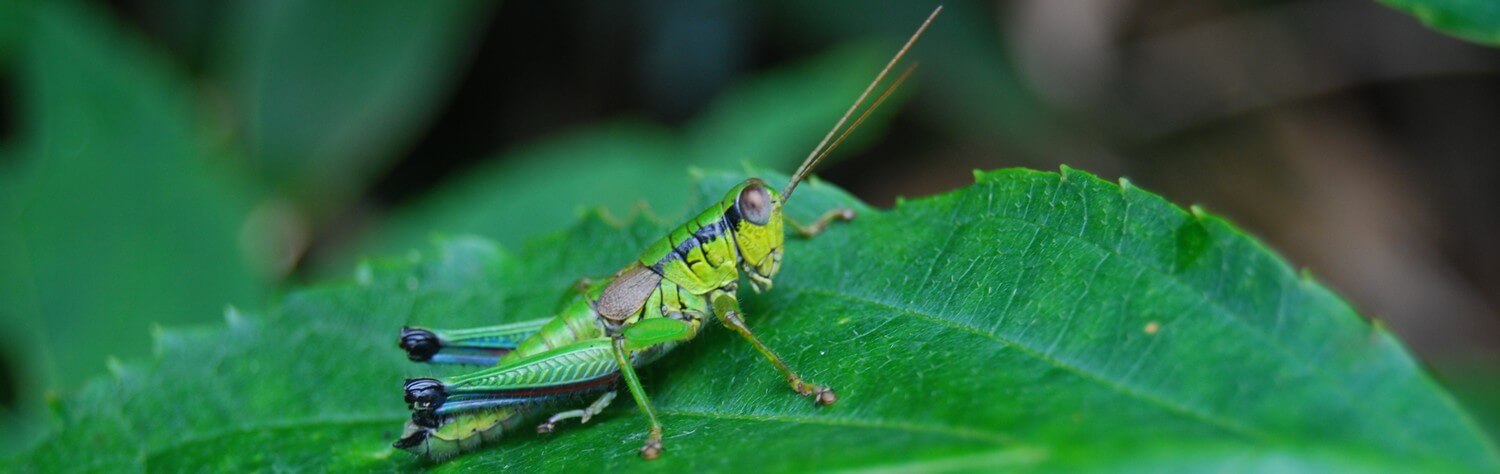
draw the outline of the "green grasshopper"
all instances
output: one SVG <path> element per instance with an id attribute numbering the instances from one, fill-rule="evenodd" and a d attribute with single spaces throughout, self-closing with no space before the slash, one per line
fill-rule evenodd
<path id="1" fill-rule="evenodd" d="M 754 177 L 728 190 L 723 199 L 657 241 L 610 278 L 580 282 L 579 293 L 554 317 L 490 327 L 455 330 L 402 328 L 398 342 L 412 361 L 488 365 L 485 369 L 455 377 L 409 379 L 404 383 L 405 400 L 413 413 L 395 447 L 438 461 L 472 450 L 545 414 L 598 397 L 586 407 L 556 411 L 535 429 L 548 434 L 563 420 L 586 422 L 610 404 L 622 379 L 648 423 L 649 431 L 639 455 L 652 460 L 661 454 L 663 429 L 634 369 L 650 363 L 697 335 L 707 321 L 715 319 L 744 338 L 779 370 L 796 393 L 809 397 L 818 405 L 831 405 L 838 399 L 831 388 L 805 381 L 747 328 L 736 296 L 741 270 L 756 292 L 769 290 L 782 262 L 785 221 L 806 239 L 820 234 L 830 222 L 855 218 L 852 209 L 832 209 L 806 227 L 783 218 L 783 207 L 801 181 L 889 96 L 916 67 L 908 67 L 852 124 L 829 143 L 942 10 L 938 6 L 894 56 L 799 167 L 781 193 Z"/>

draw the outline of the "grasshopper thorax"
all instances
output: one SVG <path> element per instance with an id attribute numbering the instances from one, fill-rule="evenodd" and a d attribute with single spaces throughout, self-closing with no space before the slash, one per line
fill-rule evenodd
<path id="1" fill-rule="evenodd" d="M 733 233 L 744 270 L 756 291 L 769 289 L 772 278 L 779 269 L 784 240 L 783 227 L 782 201 L 780 193 L 758 178 L 751 178 L 728 191 L 722 203 L 726 222 Z"/>

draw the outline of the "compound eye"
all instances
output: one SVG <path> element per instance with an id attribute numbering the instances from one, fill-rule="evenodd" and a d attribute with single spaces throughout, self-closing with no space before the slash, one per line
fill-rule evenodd
<path id="1" fill-rule="evenodd" d="M 772 207 L 770 194 L 762 184 L 752 184 L 743 189 L 737 200 L 736 204 L 742 217 L 746 220 L 756 225 L 766 225 L 770 218 Z"/>

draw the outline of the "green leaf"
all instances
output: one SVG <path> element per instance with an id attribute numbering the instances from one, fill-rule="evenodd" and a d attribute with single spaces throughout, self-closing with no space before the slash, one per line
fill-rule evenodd
<path id="1" fill-rule="evenodd" d="M 222 152 L 203 140 L 191 102 L 193 88 L 176 70 L 98 12 L 69 2 L 39 2 L 23 9 L 28 29 L 18 52 L 19 131 L 0 196 L 0 305 L 6 328 L 19 328 L 0 335 L 5 347 L 26 347 L 10 353 L 28 376 L 17 384 L 28 398 L 37 399 L 48 386 L 74 386 L 102 371 L 108 355 L 135 357 L 148 354 L 150 324 L 181 324 L 208 320 L 228 302 L 259 302 L 266 292 L 267 280 L 237 246 L 255 192 L 233 178 Z"/>
<path id="2" fill-rule="evenodd" d="M 1413 16 L 1431 28 L 1457 37 L 1492 46 L 1500 46 L 1500 3 L 1492 0 L 1378 0 L 1382 3 Z"/>
<path id="3" fill-rule="evenodd" d="M 1216 216 L 1181 210 L 1149 193 L 1065 168 L 1061 174 L 1016 170 L 980 174 L 969 188 L 864 214 L 812 240 L 790 240 L 775 291 L 746 298 L 747 323 L 807 378 L 839 389 L 839 404 L 822 409 L 791 393 L 770 365 L 728 331 L 712 330 L 641 373 L 668 430 L 664 458 L 648 463 L 635 455 L 646 425 L 631 403 L 622 402 L 586 426 L 568 425 L 548 439 L 524 432 L 437 467 L 444 471 L 514 468 L 546 472 L 619 469 L 789 471 L 809 469 L 985 470 L 1326 471 L 1372 470 L 1492 471 L 1500 467 L 1494 448 L 1386 331 L 1365 321 L 1343 301 Z M 360 266 L 353 280 L 295 291 L 264 317 L 229 313 L 227 328 L 161 332 L 157 361 L 127 366 L 60 404 L 59 433 L 20 459 L 22 469 L 173 470 L 370 470 L 426 466 L 387 446 L 407 414 L 399 390 L 403 378 L 457 370 L 409 363 L 393 345 L 397 328 L 408 323 L 459 327 L 533 318 L 554 311 L 579 276 L 611 273 L 667 227 L 641 218 L 621 226 L 593 217 L 511 254 L 479 238 L 453 239 L 402 259 Z M 810 215 L 848 197 L 827 185 L 811 184 L 791 204 L 793 215 Z M 705 198 L 744 176 L 714 174 L 704 178 Z"/>
<path id="4" fill-rule="evenodd" d="M 477 34 L 490 6 L 474 0 L 425 2 L 387 0 L 356 2 L 313 2 L 289 0 L 241 1 L 225 47 L 219 74 L 227 80 L 255 163 L 278 183 L 312 204 L 334 203 L 356 191 L 411 141 L 436 110 L 468 55 L 466 47 Z"/>

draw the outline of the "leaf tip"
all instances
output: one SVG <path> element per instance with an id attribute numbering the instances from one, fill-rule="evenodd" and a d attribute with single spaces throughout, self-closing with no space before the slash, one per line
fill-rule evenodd
<path id="1" fill-rule="evenodd" d="M 1067 182 L 1071 173 L 1076 171 L 1075 169 L 1070 167 L 1065 164 L 1061 164 L 1059 167 L 1059 182 Z"/>
<path id="2" fill-rule="evenodd" d="M 1301 267 L 1298 273 L 1299 280 L 1304 284 L 1316 284 L 1316 278 L 1309 267 Z"/>
<path id="3" fill-rule="evenodd" d="M 125 378 L 128 372 L 123 362 L 117 356 L 111 355 L 106 358 L 105 363 L 106 366 L 111 375 L 117 380 Z"/>
<path id="4" fill-rule="evenodd" d="M 149 329 L 153 354 L 159 357 L 163 357 L 170 347 L 179 344 L 181 335 L 179 333 L 169 330 L 158 323 L 153 323 Z"/>
<path id="5" fill-rule="evenodd" d="M 1210 216 L 1207 210 L 1203 208 L 1201 204 L 1192 204 L 1189 208 L 1190 213 L 1197 219 L 1201 221 L 1202 220 Z"/>
<path id="6" fill-rule="evenodd" d="M 243 326 L 245 319 L 241 312 L 233 305 L 226 305 L 224 312 L 224 319 L 226 324 L 231 328 L 237 328 Z"/>
<path id="7" fill-rule="evenodd" d="M 372 283 L 374 278 L 374 273 L 372 264 L 369 259 L 361 259 L 359 263 L 355 265 L 354 274 L 354 279 L 359 286 L 366 287 Z"/>

